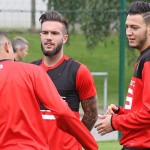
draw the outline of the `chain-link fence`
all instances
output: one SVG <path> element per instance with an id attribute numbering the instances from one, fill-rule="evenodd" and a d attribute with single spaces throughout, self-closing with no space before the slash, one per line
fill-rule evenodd
<path id="1" fill-rule="evenodd" d="M 39 18 L 43 12 L 47 11 L 49 9 L 54 9 L 54 5 L 52 1 L 50 4 L 50 1 L 46 0 L 0 0 L 0 19 L 1 23 L 0 24 L 0 28 L 12 30 L 17 30 L 21 29 L 30 30 L 28 29 L 36 30 L 40 28 Z M 111 31 L 115 31 L 118 27 L 118 19 L 117 17 L 115 22 L 111 19 L 114 17 L 119 16 L 119 12 L 116 8 L 116 10 L 105 10 L 101 9 L 101 8 L 96 10 L 80 9 L 77 10 L 64 7 L 65 8 L 58 11 L 60 11 L 65 15 L 66 15 L 69 22 L 76 30 L 77 31 L 81 32 L 80 28 L 80 24 L 81 20 L 77 19 L 84 15 L 85 20 L 89 20 L 89 24 L 93 24 L 92 18 L 96 20 L 97 19 L 101 20 L 100 24 L 101 23 L 103 22 L 107 27 L 107 21 L 109 25 L 110 24 Z M 105 15 L 100 17 L 99 13 L 100 14 L 104 13 L 103 14 L 109 13 L 110 15 L 109 19 L 105 20 Z M 84 28 L 86 28 L 87 23 L 85 22 Z M 101 32 L 103 32 L 102 30 L 101 28 Z M 60 9 L 59 6 L 58 9 Z"/>
<path id="2" fill-rule="evenodd" d="M 35 1 L 29 0 L 0 0 L 0 28 L 9 28 L 10 30 L 13 29 L 38 29 L 40 26 L 39 21 L 39 17 L 41 14 L 43 12 L 47 10 L 47 5 L 48 1 L 44 0 L 39 0 Z"/>

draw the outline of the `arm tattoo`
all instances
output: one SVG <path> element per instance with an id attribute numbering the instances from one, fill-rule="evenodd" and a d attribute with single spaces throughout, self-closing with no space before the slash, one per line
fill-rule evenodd
<path id="1" fill-rule="evenodd" d="M 84 114 L 82 120 L 83 124 L 86 126 L 89 131 L 91 131 L 94 125 L 97 120 L 98 112 L 98 101 L 97 96 L 96 96 L 89 98 L 85 100 L 82 100 L 81 103 Z"/>

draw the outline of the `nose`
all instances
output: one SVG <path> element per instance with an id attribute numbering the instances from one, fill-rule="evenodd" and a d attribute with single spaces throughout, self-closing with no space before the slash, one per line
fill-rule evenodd
<path id="1" fill-rule="evenodd" d="M 51 32 L 49 31 L 48 30 L 46 35 L 49 36 L 51 35 Z"/>
<path id="2" fill-rule="evenodd" d="M 28 50 L 25 51 L 25 56 L 29 55 L 28 54 Z"/>
<path id="3" fill-rule="evenodd" d="M 52 36 L 51 32 L 48 32 L 48 34 L 46 36 L 47 39 L 51 39 L 52 37 Z"/>
<path id="4" fill-rule="evenodd" d="M 126 35 L 129 36 L 133 34 L 132 30 L 130 28 L 126 28 Z"/>

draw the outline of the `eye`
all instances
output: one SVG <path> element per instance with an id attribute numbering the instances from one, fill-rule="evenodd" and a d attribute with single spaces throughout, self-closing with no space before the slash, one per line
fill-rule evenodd
<path id="1" fill-rule="evenodd" d="M 41 31 L 40 33 L 44 35 L 48 35 L 50 33 L 47 31 Z"/>
<path id="2" fill-rule="evenodd" d="M 55 31 L 54 31 L 52 32 L 51 33 L 51 34 L 56 35 L 60 34 L 59 33 Z"/>
<path id="3" fill-rule="evenodd" d="M 136 25 L 132 25 L 131 28 L 134 30 L 138 30 L 140 27 Z"/>
<path id="4" fill-rule="evenodd" d="M 137 27 L 131 27 L 135 30 L 137 30 L 139 28 Z"/>

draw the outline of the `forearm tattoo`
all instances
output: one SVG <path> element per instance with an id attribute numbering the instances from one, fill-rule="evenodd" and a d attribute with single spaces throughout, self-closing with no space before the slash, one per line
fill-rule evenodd
<path id="1" fill-rule="evenodd" d="M 82 100 L 81 103 L 84 114 L 82 120 L 83 124 L 86 126 L 89 131 L 91 131 L 94 125 L 97 120 L 98 112 L 98 101 L 97 96 L 96 96 L 89 98 L 85 100 Z"/>

